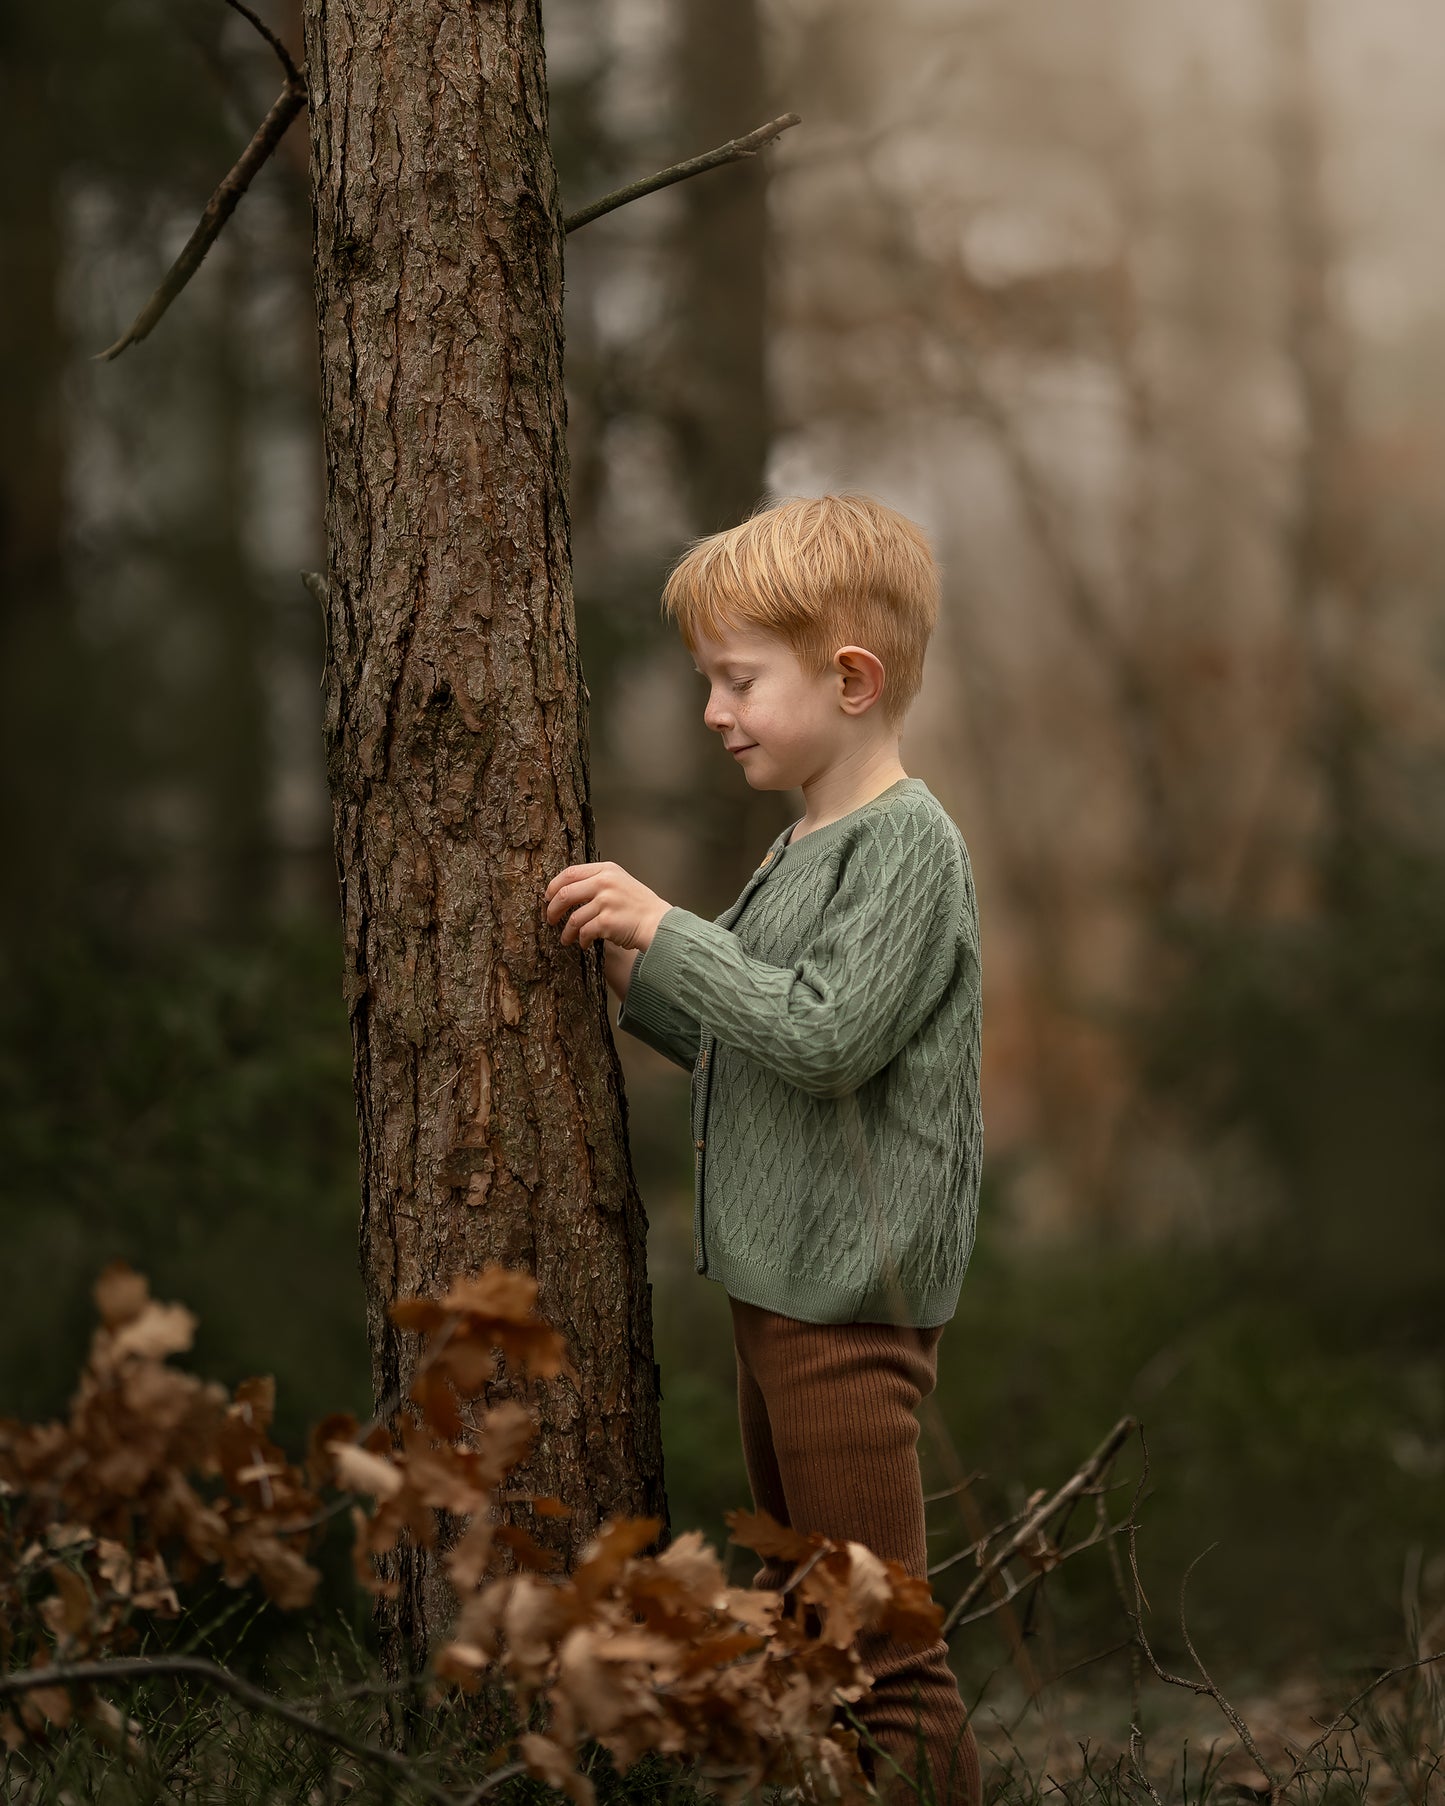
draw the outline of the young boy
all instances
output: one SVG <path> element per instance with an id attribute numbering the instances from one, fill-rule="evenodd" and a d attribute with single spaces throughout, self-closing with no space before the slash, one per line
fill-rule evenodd
<path id="1" fill-rule="evenodd" d="M 969 858 L 961 833 L 922 780 L 906 775 L 899 754 L 903 716 L 917 692 L 939 602 L 939 574 L 924 533 L 902 515 L 863 495 L 782 501 L 691 547 L 672 572 L 662 597 L 709 688 L 704 717 L 755 790 L 802 790 L 806 813 L 772 843 L 735 904 L 711 923 L 665 901 L 611 861 L 567 867 L 546 888 L 546 914 L 567 944 L 603 941 L 606 976 L 621 1001 L 619 1024 L 692 1072 L 695 1267 L 727 1288 L 733 1317 L 742 1444 L 755 1504 L 796 1529 L 859 1542 L 923 1575 L 927 1565 L 915 1408 L 936 1383 L 938 1338 L 954 1310 L 973 1241 L 982 1149 L 978 916 Z M 935 1802 L 980 1800 L 978 1755 L 942 1641 L 922 1650 L 875 1636 L 859 1646 L 875 1685 L 856 1710 L 880 1750 L 874 1780 L 889 1794 L 915 1778 L 921 1738 Z M 781 1586 L 787 1571 L 765 1563 L 756 1584 Z"/>

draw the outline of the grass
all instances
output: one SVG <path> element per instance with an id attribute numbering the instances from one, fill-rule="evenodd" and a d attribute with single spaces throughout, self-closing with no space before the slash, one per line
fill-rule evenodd
<path id="1" fill-rule="evenodd" d="M 247 1711 L 210 1692 L 159 1677 L 109 1692 L 140 1740 L 129 1757 L 80 1726 L 8 1755 L 0 1766 L 0 1796 L 21 1806 L 161 1806 L 161 1802 L 331 1805 L 342 1802 L 429 1806 L 487 1798 L 521 1806 L 558 1797 L 526 1776 L 501 1774 L 518 1721 L 506 1700 L 452 1698 L 418 1713 L 404 1751 L 407 1772 L 399 1776 L 274 1717 Z M 1061 1722 L 1040 1732 L 1052 1709 L 1010 1713 L 996 1703 L 975 1707 L 989 1806 L 1033 1806 L 1036 1802 L 1163 1803 L 1198 1806 L 1262 1797 L 1263 1776 L 1239 1752 L 1222 1720 L 1172 1705 L 1181 1695 L 1146 1700 L 1168 1731 L 1131 1756 L 1125 1727 L 1113 1738 L 1064 1728 L 1070 1701 L 1054 1701 Z M 1418 1671 L 1365 1705 L 1284 1796 L 1297 1806 L 1408 1801 L 1414 1806 L 1440 1806 L 1445 1732 L 1440 1693 Z M 305 1657 L 269 1664 L 271 1687 L 355 1746 L 386 1747 L 386 1716 L 373 1658 L 340 1622 L 322 1638 L 312 1628 Z M 708 1790 L 687 1767 L 653 1756 L 619 1775 L 604 1750 L 590 1745 L 583 1761 L 604 1806 L 697 1806 Z M 1299 1702 L 1276 1701 L 1277 1717 L 1300 1716 Z M 1300 1742 L 1315 1734 L 1309 1720 L 1290 1725 Z"/>

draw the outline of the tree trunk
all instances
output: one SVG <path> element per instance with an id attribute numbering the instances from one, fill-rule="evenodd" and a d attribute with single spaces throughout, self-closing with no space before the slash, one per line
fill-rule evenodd
<path id="1" fill-rule="evenodd" d="M 621 1076 L 607 1023 L 601 949 L 563 948 L 542 914 L 545 883 L 566 864 L 595 858 L 586 758 L 587 698 L 576 655 L 570 568 L 562 356 L 562 243 L 537 0 L 455 10 L 436 0 L 306 0 L 306 31 L 329 544 L 326 724 L 361 1142 L 362 1245 L 376 1396 L 408 1382 L 418 1351 L 390 1325 L 387 1306 L 494 1258 L 536 1272 L 542 1313 L 565 1334 L 577 1375 L 540 1388 L 541 1433 L 520 1483 L 563 1498 L 572 1517 L 518 1521 L 568 1555 L 612 1512 L 665 1514 L 643 1214 L 627 1150 Z M 393 1568 L 401 1593 L 381 1617 L 389 1668 L 419 1665 L 450 1612 L 450 1593 L 435 1558 L 408 1547 Z"/>

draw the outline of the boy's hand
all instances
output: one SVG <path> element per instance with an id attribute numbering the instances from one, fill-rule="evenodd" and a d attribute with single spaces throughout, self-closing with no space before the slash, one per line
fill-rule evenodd
<path id="1" fill-rule="evenodd" d="M 561 943 L 588 946 L 601 939 L 621 948 L 645 949 L 650 944 L 659 921 L 671 906 L 612 861 L 568 866 L 551 880 L 546 889 L 546 919 L 552 923 L 568 916 L 561 933 Z"/>

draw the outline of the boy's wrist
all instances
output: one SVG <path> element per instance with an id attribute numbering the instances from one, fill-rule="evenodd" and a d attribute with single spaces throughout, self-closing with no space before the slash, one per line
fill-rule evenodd
<path id="1" fill-rule="evenodd" d="M 641 950 L 621 947 L 610 941 L 603 941 L 604 974 L 608 984 L 618 998 L 619 1003 L 624 1001 L 630 984 L 633 971 Z"/>

